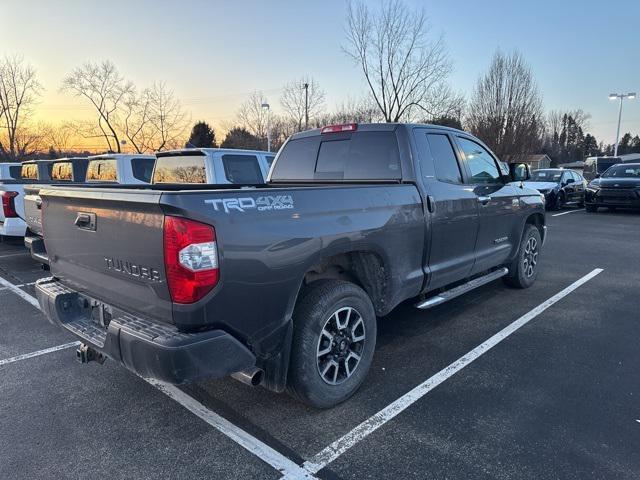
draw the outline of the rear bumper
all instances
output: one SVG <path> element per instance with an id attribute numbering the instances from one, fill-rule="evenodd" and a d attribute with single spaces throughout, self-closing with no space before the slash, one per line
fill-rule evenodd
<path id="1" fill-rule="evenodd" d="M 36 293 L 41 309 L 51 322 L 68 330 L 85 343 L 145 378 L 155 378 L 168 383 L 177 384 L 227 376 L 232 373 L 244 370 L 255 365 L 255 356 L 239 341 L 223 330 L 211 330 L 194 333 L 181 332 L 175 326 L 154 322 L 122 312 L 114 313 L 106 329 L 94 319 L 97 309 L 103 309 L 102 304 L 67 287 L 53 277 L 40 279 L 36 285 Z"/>
<path id="2" fill-rule="evenodd" d="M 5 218 L 4 220 L 0 220 L 0 236 L 14 236 L 21 237 L 25 235 L 26 231 L 26 223 L 20 218 Z"/>
<path id="3" fill-rule="evenodd" d="M 24 239 L 24 244 L 26 248 L 30 251 L 32 257 L 39 262 L 49 266 L 49 260 L 43 238 L 39 236 L 35 235 L 27 235 Z"/>

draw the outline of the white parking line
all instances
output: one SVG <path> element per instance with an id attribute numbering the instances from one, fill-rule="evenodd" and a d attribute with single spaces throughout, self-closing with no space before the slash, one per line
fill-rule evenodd
<path id="1" fill-rule="evenodd" d="M 147 382 L 154 386 L 195 415 L 277 470 L 281 472 L 286 478 L 297 479 L 312 479 L 316 478 L 309 472 L 288 458 L 209 409 L 193 398 L 175 386 L 152 379 L 145 379 Z"/>
<path id="2" fill-rule="evenodd" d="M 17 286 L 1 277 L 0 278 L 0 285 L 11 290 L 23 299 L 35 307 L 39 309 L 39 304 L 36 298 L 30 295 L 22 290 Z"/>
<path id="3" fill-rule="evenodd" d="M 185 408 L 203 420 L 236 443 L 250 452 L 288 478 L 295 479 L 317 479 L 312 474 L 296 463 L 209 409 L 176 387 L 156 380 L 143 378 L 146 381 L 180 404 Z M 79 345 L 80 341 L 66 344 L 6 359 L 0 361 L 0 366 Z M 40 307 L 36 299 L 0 276 L 0 284 L 11 290 L 22 298 L 38 308 Z"/>
<path id="4" fill-rule="evenodd" d="M 79 340 L 74 342 L 68 343 L 33 352 L 12 357 L 6 359 L 0 360 L 0 366 L 31 358 L 43 355 L 65 349 L 71 348 L 80 345 Z"/>
<path id="5" fill-rule="evenodd" d="M 535 308 L 519 318 L 499 332 L 395 401 L 365 421 L 321 451 L 311 459 L 305 462 L 302 466 L 309 472 L 315 474 L 334 461 L 352 447 L 392 419 L 436 387 L 468 365 L 553 305 L 585 283 L 603 271 L 603 269 L 597 268 L 573 283 Z"/>
<path id="6" fill-rule="evenodd" d="M 16 253 L 0 255 L 0 259 L 5 258 L 22 255 L 28 255 L 28 252 L 18 252 Z"/>
<path id="7" fill-rule="evenodd" d="M 579 209 L 575 210 L 571 210 L 555 214 L 551 215 L 554 217 L 568 214 L 578 212 L 584 212 L 584 210 L 582 209 Z"/>

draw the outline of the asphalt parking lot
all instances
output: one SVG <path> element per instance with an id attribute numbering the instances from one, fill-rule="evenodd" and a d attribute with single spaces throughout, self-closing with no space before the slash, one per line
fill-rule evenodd
<path id="1" fill-rule="evenodd" d="M 48 275 L 33 262 L 19 242 L 0 243 L 0 478 L 227 478 L 429 478 L 634 479 L 640 476 L 640 332 L 638 287 L 640 283 L 640 213 L 606 212 L 595 214 L 568 210 L 547 216 L 549 234 L 537 283 L 526 291 L 510 289 L 498 281 L 429 311 L 419 311 L 406 303 L 380 321 L 377 352 L 367 382 L 351 400 L 329 411 L 312 410 L 287 397 L 225 379 L 178 388 L 154 385 L 113 363 L 81 365 L 76 362 L 72 336 L 47 323 L 32 302 L 34 281 Z"/>

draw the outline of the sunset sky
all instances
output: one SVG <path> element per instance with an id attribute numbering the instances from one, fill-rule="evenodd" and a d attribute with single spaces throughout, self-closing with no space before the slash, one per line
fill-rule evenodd
<path id="1" fill-rule="evenodd" d="M 277 111 L 281 86 L 306 74 L 315 78 L 326 92 L 328 109 L 350 97 L 358 97 L 367 91 L 358 68 L 343 54 L 345 0 L 303 1 L 107 1 L 73 0 L 61 1 L 1 0 L 0 54 L 20 54 L 35 67 L 46 90 L 38 107 L 38 118 L 53 122 L 85 116 L 91 112 L 85 103 L 59 91 L 61 80 L 70 70 L 88 60 L 111 59 L 125 76 L 141 88 L 161 79 L 178 95 L 194 120 L 205 119 L 221 129 L 232 124 L 238 106 L 253 90 L 261 90 Z M 606 143 L 614 142 L 618 106 L 606 98 L 611 91 L 640 91 L 640 1 L 556 1 L 511 2 L 469 0 L 456 2 L 434 1 L 408 1 L 414 6 L 424 6 L 435 33 L 443 32 L 455 70 L 451 78 L 452 87 L 470 97 L 477 78 L 486 68 L 496 47 L 508 51 L 517 48 L 531 65 L 543 96 L 546 110 L 583 108 L 592 115 L 589 130 Z M 640 99 L 625 102 L 622 129 L 640 135 Z"/>

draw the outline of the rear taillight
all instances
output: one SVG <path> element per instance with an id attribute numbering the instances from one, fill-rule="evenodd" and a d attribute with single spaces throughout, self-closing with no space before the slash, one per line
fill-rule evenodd
<path id="1" fill-rule="evenodd" d="M 212 226 L 179 217 L 166 216 L 164 222 L 164 255 L 166 274 L 169 291 L 173 302 L 186 304 L 198 301 L 214 288 L 219 279 L 218 257 L 215 230 Z"/>
<path id="2" fill-rule="evenodd" d="M 15 208 L 15 197 L 18 196 L 18 192 L 7 191 L 2 193 L 1 198 L 2 196 L 2 203 L 3 213 L 5 218 L 14 218 L 19 217 Z"/>

